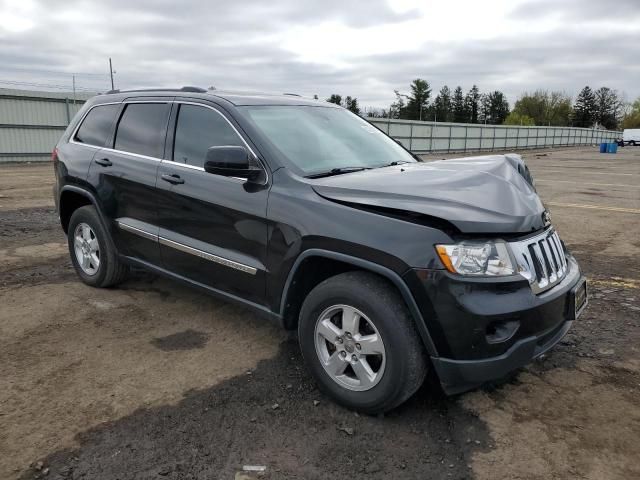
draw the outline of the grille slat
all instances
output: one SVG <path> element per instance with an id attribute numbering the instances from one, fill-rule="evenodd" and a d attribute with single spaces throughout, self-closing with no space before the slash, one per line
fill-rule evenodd
<path id="1" fill-rule="evenodd" d="M 558 267 L 558 271 L 560 275 L 563 275 L 565 270 L 563 258 L 564 256 L 559 249 L 557 244 L 555 240 L 555 233 L 549 237 L 550 246 L 551 244 L 553 251 Z"/>
<path id="2" fill-rule="evenodd" d="M 510 243 L 512 250 L 516 256 L 518 272 L 528 280 L 534 293 L 542 293 L 561 281 L 566 275 L 568 268 L 566 254 L 556 230 L 550 229 L 542 234 L 526 240 Z"/>
<path id="3" fill-rule="evenodd" d="M 537 261 L 541 269 L 542 273 L 542 277 L 539 281 L 539 285 L 543 288 L 549 283 L 549 276 L 545 261 L 541 251 L 540 246 L 538 242 L 532 244 L 533 252 L 534 250 L 535 257 L 534 261 Z"/>
<path id="4" fill-rule="evenodd" d="M 542 266 L 538 260 L 537 255 L 532 245 L 528 246 L 529 257 L 533 266 L 535 272 L 535 276 L 538 282 L 541 282 L 543 278 Z"/>
<path id="5" fill-rule="evenodd" d="M 564 250 L 560 241 L 559 237 L 555 231 L 552 237 L 555 245 L 560 257 L 562 263 L 562 267 L 565 271 L 567 266 Z"/>
<path id="6" fill-rule="evenodd" d="M 561 271 L 561 267 L 559 262 L 557 259 L 557 254 L 554 247 L 552 243 L 551 237 L 546 238 L 546 244 L 549 251 L 551 255 L 551 259 L 550 259 L 554 267 L 556 274 L 559 274 Z"/>
<path id="7" fill-rule="evenodd" d="M 555 240 L 561 255 L 565 270 L 567 267 L 567 263 L 564 248 L 560 239 L 557 233 L 555 231 L 554 236 Z"/>
<path id="8" fill-rule="evenodd" d="M 546 266 L 547 266 L 547 270 L 549 277 L 549 281 L 554 284 L 557 279 L 557 272 L 553 263 L 551 256 L 551 252 L 547 242 L 547 237 L 539 242 Z"/>

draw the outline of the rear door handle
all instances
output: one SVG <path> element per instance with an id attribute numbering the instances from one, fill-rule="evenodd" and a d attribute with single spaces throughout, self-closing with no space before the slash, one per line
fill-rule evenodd
<path id="1" fill-rule="evenodd" d="M 103 158 L 101 159 L 96 159 L 95 162 L 100 165 L 104 167 L 108 167 L 113 165 L 113 163 L 107 158 Z"/>
<path id="2" fill-rule="evenodd" d="M 175 174 L 170 175 L 168 174 L 162 174 L 161 176 L 162 180 L 163 180 L 175 185 L 178 184 L 183 184 L 186 182 L 179 175 Z"/>

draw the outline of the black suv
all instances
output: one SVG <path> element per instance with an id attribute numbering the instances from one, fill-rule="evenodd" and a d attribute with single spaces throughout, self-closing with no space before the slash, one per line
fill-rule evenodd
<path id="1" fill-rule="evenodd" d="M 499 155 L 425 163 L 363 119 L 335 105 L 290 95 L 246 95 L 186 87 L 174 90 L 111 92 L 89 100 L 67 129 L 53 153 L 56 177 L 55 200 L 75 269 L 85 284 L 106 288 L 124 280 L 131 266 L 140 267 L 184 282 L 243 305 L 298 332 L 301 351 L 320 388 L 343 405 L 369 413 L 388 411 L 414 394 L 431 368 L 447 393 L 460 392 L 502 376 L 542 354 L 561 339 L 587 302 L 586 281 L 552 225 L 519 155 Z"/>

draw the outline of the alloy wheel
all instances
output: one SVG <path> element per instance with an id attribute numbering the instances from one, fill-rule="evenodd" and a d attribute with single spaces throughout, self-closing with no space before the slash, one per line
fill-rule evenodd
<path id="1" fill-rule="evenodd" d="M 100 252 L 99 243 L 95 233 L 91 227 L 85 223 L 79 223 L 75 229 L 74 234 L 74 247 L 77 263 L 85 274 L 92 276 L 96 274 L 100 265 Z"/>
<path id="2" fill-rule="evenodd" d="M 373 322 L 362 312 L 354 307 L 346 305 L 335 305 L 324 310 L 317 320 L 315 330 L 315 346 L 318 357 L 326 373 L 337 383 L 343 387 L 353 391 L 365 391 L 374 387 L 381 379 L 384 373 L 386 355 L 382 338 Z"/>

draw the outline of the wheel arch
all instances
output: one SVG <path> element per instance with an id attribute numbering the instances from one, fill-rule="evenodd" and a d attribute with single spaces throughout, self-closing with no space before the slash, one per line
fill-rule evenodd
<path id="1" fill-rule="evenodd" d="M 74 211 L 83 206 L 90 205 L 94 206 L 97 212 L 101 222 L 106 232 L 109 232 L 105 219 L 94 195 L 86 189 L 79 187 L 70 185 L 66 185 L 61 190 L 58 207 L 61 225 L 65 233 L 68 233 L 68 228 L 69 222 Z"/>
<path id="2" fill-rule="evenodd" d="M 297 325 L 299 309 L 308 291 L 327 278 L 346 271 L 359 270 L 372 272 L 386 279 L 398 290 L 406 305 L 427 351 L 430 356 L 437 356 L 437 350 L 419 308 L 408 287 L 400 275 L 388 268 L 367 260 L 341 253 L 319 249 L 309 249 L 300 254 L 294 263 L 287 277 L 280 303 L 280 314 L 284 328 L 293 329 Z M 315 275 L 313 281 L 306 285 L 304 281 L 306 271 L 316 265 L 322 265 L 322 270 L 319 275 Z"/>

